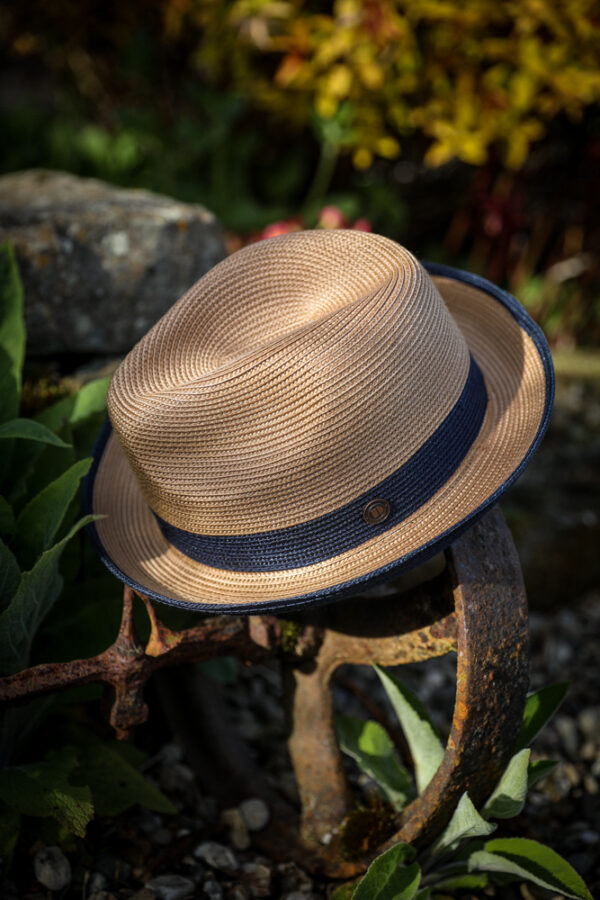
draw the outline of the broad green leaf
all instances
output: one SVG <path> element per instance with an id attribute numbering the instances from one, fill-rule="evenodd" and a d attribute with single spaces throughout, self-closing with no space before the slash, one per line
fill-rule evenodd
<path id="1" fill-rule="evenodd" d="M 444 755 L 444 749 L 426 710 L 420 700 L 398 679 L 378 666 L 373 665 L 384 687 L 405 734 L 413 758 L 418 792 L 422 793 L 439 767 Z"/>
<path id="2" fill-rule="evenodd" d="M 528 777 L 530 750 L 527 748 L 520 751 L 513 756 L 501 778 L 485 805 L 482 812 L 485 817 L 498 818 L 508 818 L 518 815 L 523 808 L 528 790 Z"/>
<path id="3" fill-rule="evenodd" d="M 111 377 L 106 377 L 92 381 L 85 385 L 76 393 L 61 400 L 37 414 L 35 419 L 53 431 L 58 430 L 64 422 L 68 422 L 71 426 L 77 425 L 93 414 L 104 411 L 106 404 L 106 396 Z"/>
<path id="4" fill-rule="evenodd" d="M 420 890 L 415 896 L 415 900 L 431 900 L 432 892 L 430 888 L 424 888 Z"/>
<path id="5" fill-rule="evenodd" d="M 417 862 L 413 862 L 417 852 L 408 844 L 400 843 L 395 845 L 374 860 L 352 896 L 354 900 L 412 900 L 417 892 L 421 876 L 420 868 Z"/>
<path id="6" fill-rule="evenodd" d="M 469 874 L 463 874 L 447 877 L 434 884 L 434 890 L 444 890 L 452 892 L 460 890 L 477 890 L 485 888 L 488 884 L 488 876 L 484 873 L 473 873 Z"/>
<path id="7" fill-rule="evenodd" d="M 528 772 L 528 791 L 536 784 L 545 777 L 558 765 L 558 761 L 554 760 L 549 760 L 543 759 L 530 762 Z"/>
<path id="8" fill-rule="evenodd" d="M 533 840 L 522 838 L 493 839 L 485 844 L 485 850 L 473 853 L 469 861 L 469 868 L 473 871 L 483 871 L 507 874 L 528 880 L 551 891 L 558 892 L 570 898 L 581 898 L 581 900 L 594 900 L 582 879 L 569 863 L 553 850 Z"/>
<path id="9" fill-rule="evenodd" d="M 403 808 L 414 793 L 410 775 L 398 760 L 393 743 L 385 729 L 378 722 L 366 721 L 350 716 L 339 716 L 336 721 L 338 736 L 342 750 L 356 760 L 360 768 L 379 785 L 387 798 L 397 809 Z"/>
<path id="10" fill-rule="evenodd" d="M 18 415 L 21 387 L 21 374 L 25 349 L 25 327 L 23 313 L 23 292 L 13 251 L 9 244 L 5 243 L 0 246 L 0 423 L 13 418 Z"/>
<path id="11" fill-rule="evenodd" d="M 21 820 L 21 815 L 19 811 L 12 806 L 0 801 L 0 858 L 3 872 L 6 874 L 10 867 L 15 847 L 19 836 Z"/>
<path id="12" fill-rule="evenodd" d="M 43 554 L 32 569 L 22 574 L 17 590 L 10 604 L 0 615 L 0 675 L 9 675 L 21 670 L 28 665 L 32 642 L 39 627 L 60 593 L 62 582 L 58 567 L 61 555 L 68 541 L 84 526 L 99 517 L 91 515 L 80 519 L 63 539 Z"/>
<path id="13" fill-rule="evenodd" d="M 432 845 L 430 850 L 434 853 L 439 853 L 456 847 L 462 841 L 469 838 L 489 835 L 496 829 L 495 825 L 486 821 L 477 811 L 466 792 L 461 797 L 450 821 L 438 839 Z"/>
<path id="14" fill-rule="evenodd" d="M 5 498 L 0 496 L 0 535 L 10 535 L 14 531 L 15 525 L 15 517 L 12 508 Z"/>
<path id="15" fill-rule="evenodd" d="M 569 682 L 552 684 L 551 685 L 529 695 L 527 699 L 521 727 L 515 747 L 515 752 L 530 746 L 536 736 L 558 709 L 564 699 L 569 688 Z"/>
<path id="16" fill-rule="evenodd" d="M 7 422 L 0 426 L 0 439 L 13 439 L 18 438 L 52 445 L 60 447 L 66 447 L 70 446 L 63 441 L 51 431 L 43 425 L 31 419 L 20 418 L 16 418 Z"/>
<path id="17" fill-rule="evenodd" d="M 18 587 L 21 576 L 21 572 L 14 556 L 10 550 L 0 538 L 0 613 L 8 606 Z"/>
<path id="18" fill-rule="evenodd" d="M 352 900 L 358 882 L 355 881 L 350 883 L 344 884 L 335 889 L 331 895 L 330 900 Z"/>
<path id="19" fill-rule="evenodd" d="M 65 747 L 62 751 L 49 754 L 43 762 L 0 770 L 0 798 L 21 813 L 31 816 L 53 816 L 70 831 L 80 836 L 84 836 L 87 825 L 94 813 L 90 789 L 86 786 L 71 783 L 70 776 L 78 764 L 76 749 Z"/>
<path id="20" fill-rule="evenodd" d="M 173 814 L 177 811 L 170 801 L 128 761 L 120 750 L 115 747 L 115 742 L 92 741 L 80 749 L 81 765 L 74 777 L 74 782 L 88 785 L 92 792 L 96 814 L 104 816 L 113 816 L 118 815 L 136 804 L 161 812 Z"/>
<path id="21" fill-rule="evenodd" d="M 91 457 L 75 463 L 58 478 L 46 487 L 30 501 L 17 518 L 17 550 L 27 565 L 31 565 L 51 544 L 75 495 L 77 494 L 82 477 L 88 472 L 92 462 Z"/>

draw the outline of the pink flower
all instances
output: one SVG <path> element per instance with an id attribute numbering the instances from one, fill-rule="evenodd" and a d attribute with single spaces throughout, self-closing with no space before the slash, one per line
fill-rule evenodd
<path id="1" fill-rule="evenodd" d="M 343 228 L 347 226 L 346 220 L 343 214 L 339 208 L 332 205 L 324 206 L 321 211 L 318 222 L 318 227 L 326 229 L 334 229 Z"/>
<path id="2" fill-rule="evenodd" d="M 354 223 L 352 227 L 354 231 L 355 230 L 366 232 L 371 232 L 372 228 L 371 224 L 369 220 L 365 218 L 358 218 Z"/>
<path id="3" fill-rule="evenodd" d="M 260 234 L 258 239 L 265 239 L 274 237 L 296 231 L 302 230 L 303 226 L 302 221 L 297 217 L 293 217 L 288 220 L 276 222 L 266 226 Z"/>

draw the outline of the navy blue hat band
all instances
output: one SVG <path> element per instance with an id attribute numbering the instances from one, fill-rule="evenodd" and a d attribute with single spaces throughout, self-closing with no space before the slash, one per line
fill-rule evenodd
<path id="1" fill-rule="evenodd" d="M 183 554 L 198 562 L 221 569 L 244 572 L 279 571 L 307 566 L 341 554 L 396 526 L 427 502 L 448 480 L 466 456 L 481 429 L 487 406 L 487 394 L 484 380 L 476 361 L 471 357 L 469 373 L 460 397 L 445 419 L 431 436 L 405 464 L 373 488 L 339 509 L 312 520 L 282 529 L 246 535 L 199 535 L 178 528 L 155 516 L 166 540 Z M 365 511 L 373 501 L 380 501 L 385 513 L 379 517 L 365 515 Z M 400 436 L 390 435 L 389 440 L 400 440 Z"/>

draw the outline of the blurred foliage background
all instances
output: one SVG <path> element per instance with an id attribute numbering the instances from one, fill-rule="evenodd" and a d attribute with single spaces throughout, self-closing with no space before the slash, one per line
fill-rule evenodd
<path id="1" fill-rule="evenodd" d="M 144 187 L 208 206 L 223 220 L 233 248 L 273 223 L 285 228 L 316 224 L 323 206 L 339 209 L 338 221 L 368 220 L 373 229 L 399 240 L 417 254 L 478 271 L 516 294 L 543 326 L 556 349 L 598 345 L 600 338 L 599 183 L 600 143 L 600 5 L 597 0 L 331 0 L 150 0 L 123 4 L 110 0 L 31 0 L 27 4 L 7 2 L 0 12 L 0 172 L 40 166 L 99 177 L 117 184 Z"/>

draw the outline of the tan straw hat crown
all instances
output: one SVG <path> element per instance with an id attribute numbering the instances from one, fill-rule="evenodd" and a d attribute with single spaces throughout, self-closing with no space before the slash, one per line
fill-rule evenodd
<path id="1" fill-rule="evenodd" d="M 362 582 L 414 564 L 447 544 L 509 485 L 532 454 L 546 427 L 552 399 L 552 369 L 543 335 L 513 298 L 478 277 L 433 266 L 430 273 L 404 248 L 384 237 L 352 231 L 299 232 L 250 245 L 217 265 L 184 295 L 130 352 L 112 379 L 108 397 L 110 422 L 100 439 L 86 489 L 89 510 L 107 515 L 91 529 L 105 562 L 120 578 L 155 598 L 207 610 L 278 609 L 334 597 Z"/>

